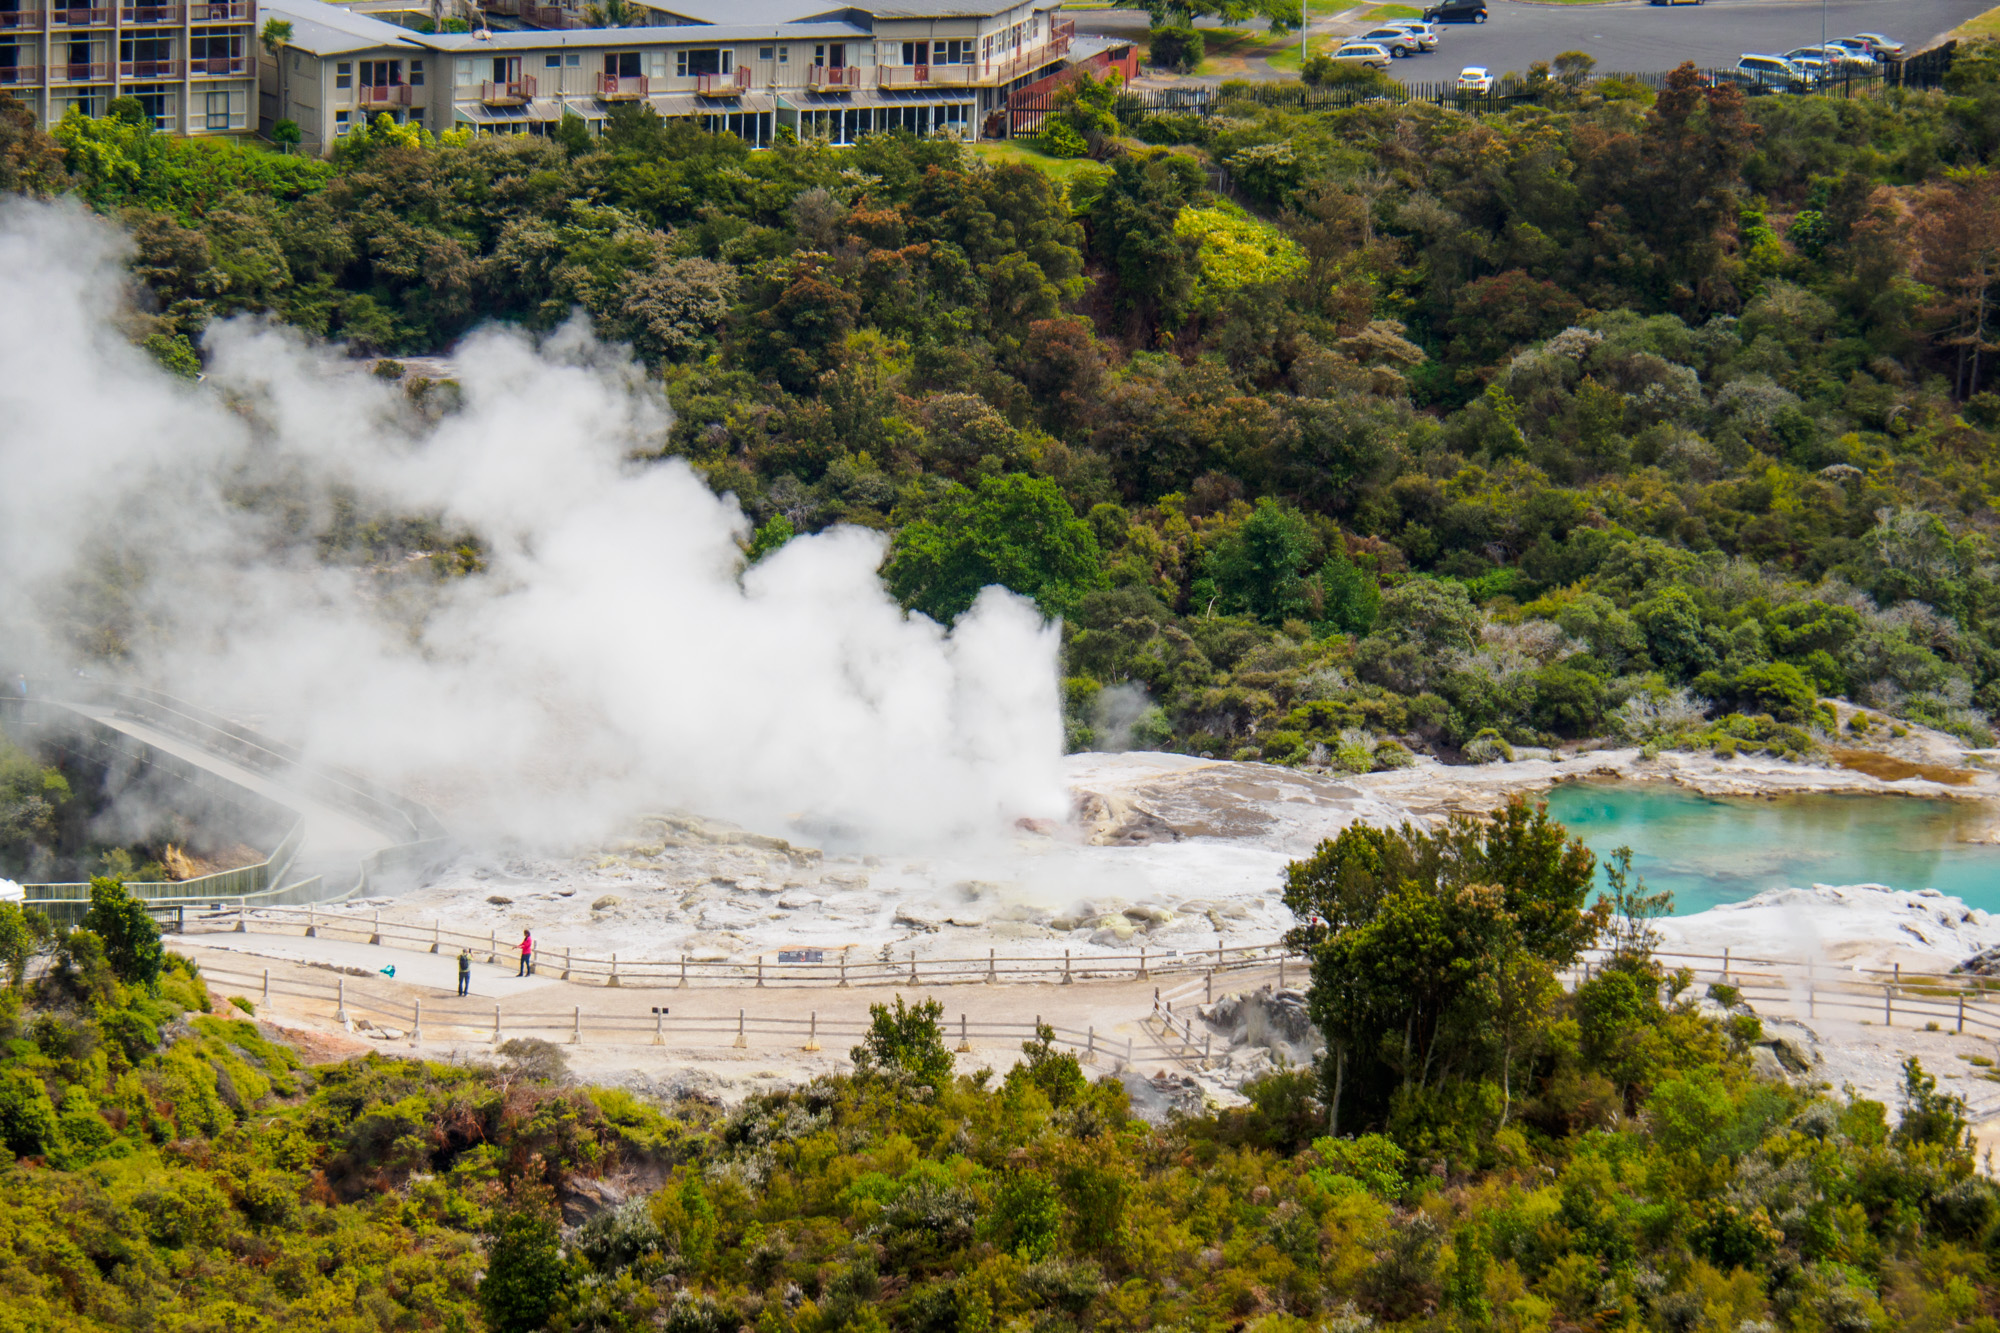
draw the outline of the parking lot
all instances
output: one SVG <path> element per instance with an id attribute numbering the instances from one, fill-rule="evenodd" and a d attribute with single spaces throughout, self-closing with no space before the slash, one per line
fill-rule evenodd
<path id="1" fill-rule="evenodd" d="M 1442 39 L 1437 52 L 1392 62 L 1390 74 L 1407 82 L 1449 80 L 1464 66 L 1486 66 L 1495 76 L 1525 71 L 1532 62 L 1577 49 L 1595 57 L 1602 72 L 1662 72 L 1690 59 L 1701 68 L 1733 66 L 1743 52 L 1776 53 L 1820 41 L 1822 6 L 1812 0 L 1709 0 L 1699 5 L 1654 6 L 1642 3 L 1591 5 L 1526 4 L 1508 0 L 1490 0 L 1488 23 L 1441 25 Z M 1960 23 L 1991 8 L 1996 0 L 1828 0 L 1824 12 L 1828 38 L 1864 31 L 1880 32 L 1914 51 Z"/>

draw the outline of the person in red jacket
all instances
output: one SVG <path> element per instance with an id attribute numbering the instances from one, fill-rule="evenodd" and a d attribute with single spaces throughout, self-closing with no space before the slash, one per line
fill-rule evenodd
<path id="1" fill-rule="evenodd" d="M 530 931 L 524 929 L 523 937 L 519 946 L 520 960 L 519 970 L 516 976 L 525 976 L 533 974 L 534 944 Z"/>

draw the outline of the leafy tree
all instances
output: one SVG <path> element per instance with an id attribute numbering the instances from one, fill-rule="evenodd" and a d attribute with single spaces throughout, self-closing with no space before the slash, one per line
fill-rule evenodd
<path id="1" fill-rule="evenodd" d="M 1204 567 L 1217 593 L 1217 608 L 1228 613 L 1244 612 L 1273 625 L 1296 618 L 1316 618 L 1318 590 L 1306 574 L 1320 543 L 1309 522 L 1296 509 L 1264 496 L 1244 521 L 1228 530 L 1209 551 Z"/>
<path id="2" fill-rule="evenodd" d="M 83 926 L 102 940 L 106 958 L 120 982 L 150 989 L 156 986 L 166 959 L 158 927 L 142 902 L 132 897 L 118 880 L 93 876 L 90 882 L 90 907 L 84 917 Z"/>
<path id="3" fill-rule="evenodd" d="M 542 1190 L 528 1188 L 499 1211 L 487 1255 L 485 1275 L 478 1287 L 479 1304 L 489 1326 L 499 1333 L 533 1333 L 546 1327 L 550 1315 L 560 1306 L 570 1282 L 562 1254 L 561 1238 L 553 1205 Z"/>
<path id="4" fill-rule="evenodd" d="M 1060 1109 L 1072 1103 L 1088 1089 L 1088 1083 L 1077 1057 L 1073 1053 L 1056 1050 L 1054 1029 L 1045 1024 L 1038 1024 L 1035 1039 L 1022 1044 L 1023 1061 L 1008 1071 L 1006 1082 L 1008 1087 L 1032 1086 L 1039 1090 L 1054 1108 Z"/>
<path id="5" fill-rule="evenodd" d="M 4 969 L 8 987 L 18 988 L 22 985 L 28 963 L 33 956 L 47 946 L 52 934 L 48 920 L 41 912 L 12 903 L 0 902 L 0 969 Z"/>
<path id="6" fill-rule="evenodd" d="M 907 523 L 897 534 L 883 572 L 891 592 L 906 606 L 947 624 L 969 609 L 983 587 L 999 585 L 1033 599 L 1052 619 L 1069 613 L 1087 591 L 1104 585 L 1101 557 L 1093 532 L 1075 513 L 1053 480 L 1012 473 L 980 479 L 976 490 L 954 485 L 924 517 Z"/>
<path id="7" fill-rule="evenodd" d="M 850 1054 L 857 1071 L 863 1075 L 878 1072 L 906 1077 L 916 1083 L 940 1086 L 950 1079 L 954 1057 L 944 1041 L 941 1024 L 944 1006 L 932 998 L 908 1007 L 900 995 L 894 997 L 893 1006 L 877 1004 L 870 1005 L 870 1027 L 861 1044 L 853 1048 Z"/>

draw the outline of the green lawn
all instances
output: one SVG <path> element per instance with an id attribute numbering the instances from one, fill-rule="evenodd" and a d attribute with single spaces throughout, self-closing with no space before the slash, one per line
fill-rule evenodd
<path id="1" fill-rule="evenodd" d="M 1251 29 L 1201 29 L 1205 47 L 1205 57 L 1195 70 L 1196 74 L 1228 77 L 1249 72 L 1243 62 L 1252 57 L 1271 57 L 1296 48 L 1296 34 L 1280 33 L 1275 34 L 1264 28 Z"/>
<path id="2" fill-rule="evenodd" d="M 1036 150 L 1028 140 L 1007 140 L 996 142 L 981 142 L 969 146 L 970 151 L 994 165 L 1006 163 L 1025 164 L 1043 172 L 1056 181 L 1066 183 L 1081 172 L 1103 172 L 1105 167 L 1086 158 L 1062 159 L 1051 157 Z"/>
<path id="3" fill-rule="evenodd" d="M 1399 19 L 1421 19 L 1423 10 L 1412 6 L 1396 4 L 1386 4 L 1377 6 L 1361 17 L 1365 22 L 1381 22 Z"/>
<path id="4" fill-rule="evenodd" d="M 2000 37 L 2000 8 L 1995 8 L 1967 21 L 1956 28 L 1949 34 L 1952 38 L 1962 40 L 1978 38 L 1991 38 Z"/>

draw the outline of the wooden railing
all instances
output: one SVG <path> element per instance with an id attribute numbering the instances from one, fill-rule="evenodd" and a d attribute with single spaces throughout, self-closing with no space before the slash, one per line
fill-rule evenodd
<path id="1" fill-rule="evenodd" d="M 251 6 L 245 3 L 195 3 L 190 6 L 190 18 L 193 23 L 206 23 L 236 21 L 248 21 Z"/>
<path id="2" fill-rule="evenodd" d="M 1285 964 L 1282 945 L 1218 946 L 1205 949 L 1138 948 L 1130 952 L 1000 956 L 994 948 L 982 956 L 955 958 L 887 958 L 858 950 L 770 950 L 805 957 L 780 961 L 765 956 L 742 962 L 700 960 L 687 957 L 645 958 L 545 946 L 537 950 L 536 964 L 566 980 L 617 987 L 947 985 L 985 983 L 1065 983 L 1087 980 L 1142 980 L 1156 976 Z M 493 931 L 483 934 L 444 930 L 440 919 L 427 925 L 308 906 L 261 908 L 253 906 L 189 918 L 189 933 L 299 931 L 311 937 L 348 938 L 377 945 L 434 953 L 454 953 L 463 948 L 490 962 L 513 956 L 513 943 Z"/>
<path id="3" fill-rule="evenodd" d="M 184 10 L 181 5 L 137 5 L 127 4 L 120 7 L 121 23 L 129 25 L 175 25 L 182 21 Z"/>
<path id="4" fill-rule="evenodd" d="M 40 28 L 42 19 L 42 11 L 38 8 L 24 8 L 17 10 L 0 10 L 0 30 L 27 28 Z"/>
<path id="5" fill-rule="evenodd" d="M 216 77 L 239 76 L 246 74 L 249 68 L 247 59 L 243 57 L 223 57 L 191 60 L 189 64 L 189 74 L 194 77 Z"/>
<path id="6" fill-rule="evenodd" d="M 120 77 L 126 79 L 178 78 L 181 66 L 180 62 L 173 60 L 160 60 L 158 61 L 124 61 L 119 64 Z"/>
<path id="7" fill-rule="evenodd" d="M 807 86 L 810 91 L 842 91 L 858 88 L 861 82 L 861 66 L 828 67 L 815 65 L 808 70 Z"/>
<path id="8" fill-rule="evenodd" d="M 361 84 L 358 89 L 357 100 L 359 105 L 367 107 L 408 106 L 411 102 L 411 86 L 407 84 L 377 85 Z"/>
<path id="9" fill-rule="evenodd" d="M 533 99 L 536 94 L 536 81 L 534 76 L 525 76 L 506 82 L 489 81 L 482 84 L 481 102 L 486 105 L 519 105 Z"/>
<path id="10" fill-rule="evenodd" d="M 41 80 L 41 66 L 0 66 L 0 86 L 20 84 L 38 84 Z"/>
<path id="11" fill-rule="evenodd" d="M 620 101 L 642 99 L 650 94 L 650 79 L 645 76 L 623 76 L 611 74 L 599 74 L 598 79 L 598 96 L 606 100 Z"/>
<path id="12" fill-rule="evenodd" d="M 703 1045 L 748 1049 L 753 1043 L 766 1048 L 788 1044 L 809 1053 L 822 1050 L 822 1039 L 843 1045 L 868 1033 L 870 1025 L 856 1021 L 820 1020 L 814 1010 L 801 1017 L 752 1016 L 740 1008 L 737 1016 L 679 1016 L 658 1005 L 648 1014 L 589 1013 L 580 1005 L 544 1012 L 509 1012 L 494 1004 L 475 1005 L 464 999 L 405 1002 L 339 978 L 330 984 L 283 976 L 230 961 L 210 960 L 201 970 L 213 991 L 269 1004 L 273 995 L 333 1003 L 335 1021 L 382 1028 L 385 1021 L 396 1026 L 397 1038 L 415 1044 L 431 1036 L 501 1042 L 505 1037 L 542 1034 L 565 1044 L 583 1044 L 586 1034 L 614 1044 Z M 1044 1021 L 1038 1014 L 1031 1023 L 974 1022 L 961 1012 L 956 1021 L 944 1020 L 944 1034 L 959 1053 L 971 1053 L 973 1042 L 1015 1044 L 1035 1040 L 1044 1026 L 1051 1030 L 1053 1045 L 1074 1050 L 1085 1065 L 1109 1061 L 1115 1069 L 1128 1068 L 1139 1053 L 1133 1040 L 1098 1035 L 1093 1024 L 1081 1029 Z"/>
<path id="13" fill-rule="evenodd" d="M 59 8 L 52 10 L 52 21 L 55 26 L 82 27 L 91 26 L 109 26 L 112 20 L 112 9 L 106 8 Z"/>
<path id="14" fill-rule="evenodd" d="M 696 76 L 696 92 L 699 97 L 734 97 L 749 89 L 752 83 L 752 71 L 746 67 L 727 74 L 705 74 Z"/>
<path id="15" fill-rule="evenodd" d="M 51 81 L 58 82 L 89 83 L 104 82 L 110 80 L 112 65 L 107 62 L 70 62 L 50 66 Z"/>

